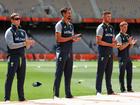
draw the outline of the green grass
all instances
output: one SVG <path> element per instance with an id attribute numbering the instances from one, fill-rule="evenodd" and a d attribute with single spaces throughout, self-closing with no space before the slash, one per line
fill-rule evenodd
<path id="1" fill-rule="evenodd" d="M 54 79 L 55 67 L 55 62 L 46 61 L 44 62 L 27 62 L 27 68 L 25 84 L 25 95 L 27 99 L 37 99 L 48 98 L 52 98 L 53 94 L 53 90 L 52 92 Z M 89 95 L 94 95 L 95 93 L 95 86 L 96 74 L 97 62 L 95 61 L 82 61 L 80 62 L 74 62 L 74 66 L 72 82 L 72 92 L 74 96 Z M 0 62 L 0 100 L 3 100 L 4 94 L 4 87 L 7 70 L 7 62 Z M 133 87 L 135 91 L 140 91 L 140 82 L 139 84 L 140 75 L 139 77 L 140 71 L 140 65 L 139 61 L 135 61 L 133 62 L 134 70 L 133 83 Z M 113 89 L 115 92 L 119 92 L 118 73 L 118 64 L 116 61 L 114 64 L 114 68 L 112 78 L 112 83 Z M 13 84 L 11 96 L 11 100 L 17 100 L 16 76 L 13 83 Z M 64 80 L 62 79 L 60 92 L 61 97 L 63 97 L 65 96 L 64 89 Z M 42 83 L 42 86 L 38 87 L 32 87 L 32 83 L 38 81 Z M 103 93 L 106 93 L 105 80 L 103 80 Z M 80 80 L 82 81 L 81 84 L 78 84 L 79 79 Z"/>

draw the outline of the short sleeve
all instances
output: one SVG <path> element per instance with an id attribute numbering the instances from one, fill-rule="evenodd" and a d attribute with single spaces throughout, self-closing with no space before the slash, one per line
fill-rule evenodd
<path id="1" fill-rule="evenodd" d="M 62 26 L 60 22 L 58 22 L 55 27 L 55 32 L 57 32 L 61 33 L 62 31 Z"/>
<path id="2" fill-rule="evenodd" d="M 103 36 L 103 29 L 101 25 L 100 24 L 97 28 L 96 32 L 96 36 Z"/>
<path id="3" fill-rule="evenodd" d="M 115 39 L 117 42 L 117 43 L 122 44 L 122 40 L 120 35 L 118 34 Z"/>

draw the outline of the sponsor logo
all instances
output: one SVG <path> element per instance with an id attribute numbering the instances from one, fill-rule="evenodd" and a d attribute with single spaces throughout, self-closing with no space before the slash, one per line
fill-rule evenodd
<path id="1" fill-rule="evenodd" d="M 24 36 L 24 34 L 25 33 L 21 32 L 21 35 Z"/>
<path id="2" fill-rule="evenodd" d="M 72 34 L 72 31 L 64 31 L 64 34 Z"/>
<path id="3" fill-rule="evenodd" d="M 111 34 L 105 34 L 105 36 L 114 36 Z"/>
<path id="4" fill-rule="evenodd" d="M 25 41 L 25 38 L 22 38 L 18 37 L 14 39 L 17 41 Z"/>
<path id="5" fill-rule="evenodd" d="M 104 57 L 101 57 L 101 61 L 105 60 L 104 59 Z"/>

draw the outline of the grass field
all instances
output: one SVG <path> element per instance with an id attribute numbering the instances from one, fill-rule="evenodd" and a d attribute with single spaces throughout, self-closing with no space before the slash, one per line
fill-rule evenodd
<path id="1" fill-rule="evenodd" d="M 40 62 L 27 62 L 27 69 L 25 85 L 25 95 L 27 99 L 43 99 L 52 98 L 53 94 L 52 88 L 53 88 L 54 75 L 55 71 L 55 62 L 51 61 L 47 61 L 43 62 L 44 61 Z M 74 66 L 72 82 L 72 92 L 74 96 L 93 95 L 95 94 L 95 85 L 97 62 L 95 61 L 85 61 L 77 62 L 78 61 L 74 62 Z M 5 62 L 0 62 L 0 100 L 3 100 L 4 94 L 4 87 L 7 70 L 7 63 Z M 134 74 L 133 81 L 133 89 L 136 91 L 140 91 L 140 62 L 138 61 L 133 61 Z M 114 67 L 112 79 L 112 85 L 115 92 L 119 92 L 118 73 L 118 64 L 116 61 L 114 64 Z M 16 83 L 16 79 L 15 77 L 12 89 L 11 98 L 11 100 L 17 100 L 17 92 Z M 64 91 L 64 81 L 62 78 L 60 94 L 62 98 L 63 97 L 65 96 Z M 33 88 L 32 83 L 35 82 L 38 81 L 42 83 L 43 84 L 39 87 L 34 87 Z M 103 81 L 103 93 L 106 93 L 105 81 Z M 78 82 L 80 79 L 81 83 L 79 84 Z"/>

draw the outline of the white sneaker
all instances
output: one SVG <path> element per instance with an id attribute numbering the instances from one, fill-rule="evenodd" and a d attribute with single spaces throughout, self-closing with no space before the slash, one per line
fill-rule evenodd
<path id="1" fill-rule="evenodd" d="M 7 100 L 4 102 L 9 103 L 10 103 L 10 100 Z"/>
<path id="2" fill-rule="evenodd" d="M 52 97 L 55 99 L 59 99 L 60 98 L 56 96 Z"/>
<path id="3" fill-rule="evenodd" d="M 98 96 L 102 96 L 103 95 L 99 92 L 98 91 L 96 95 Z"/>

